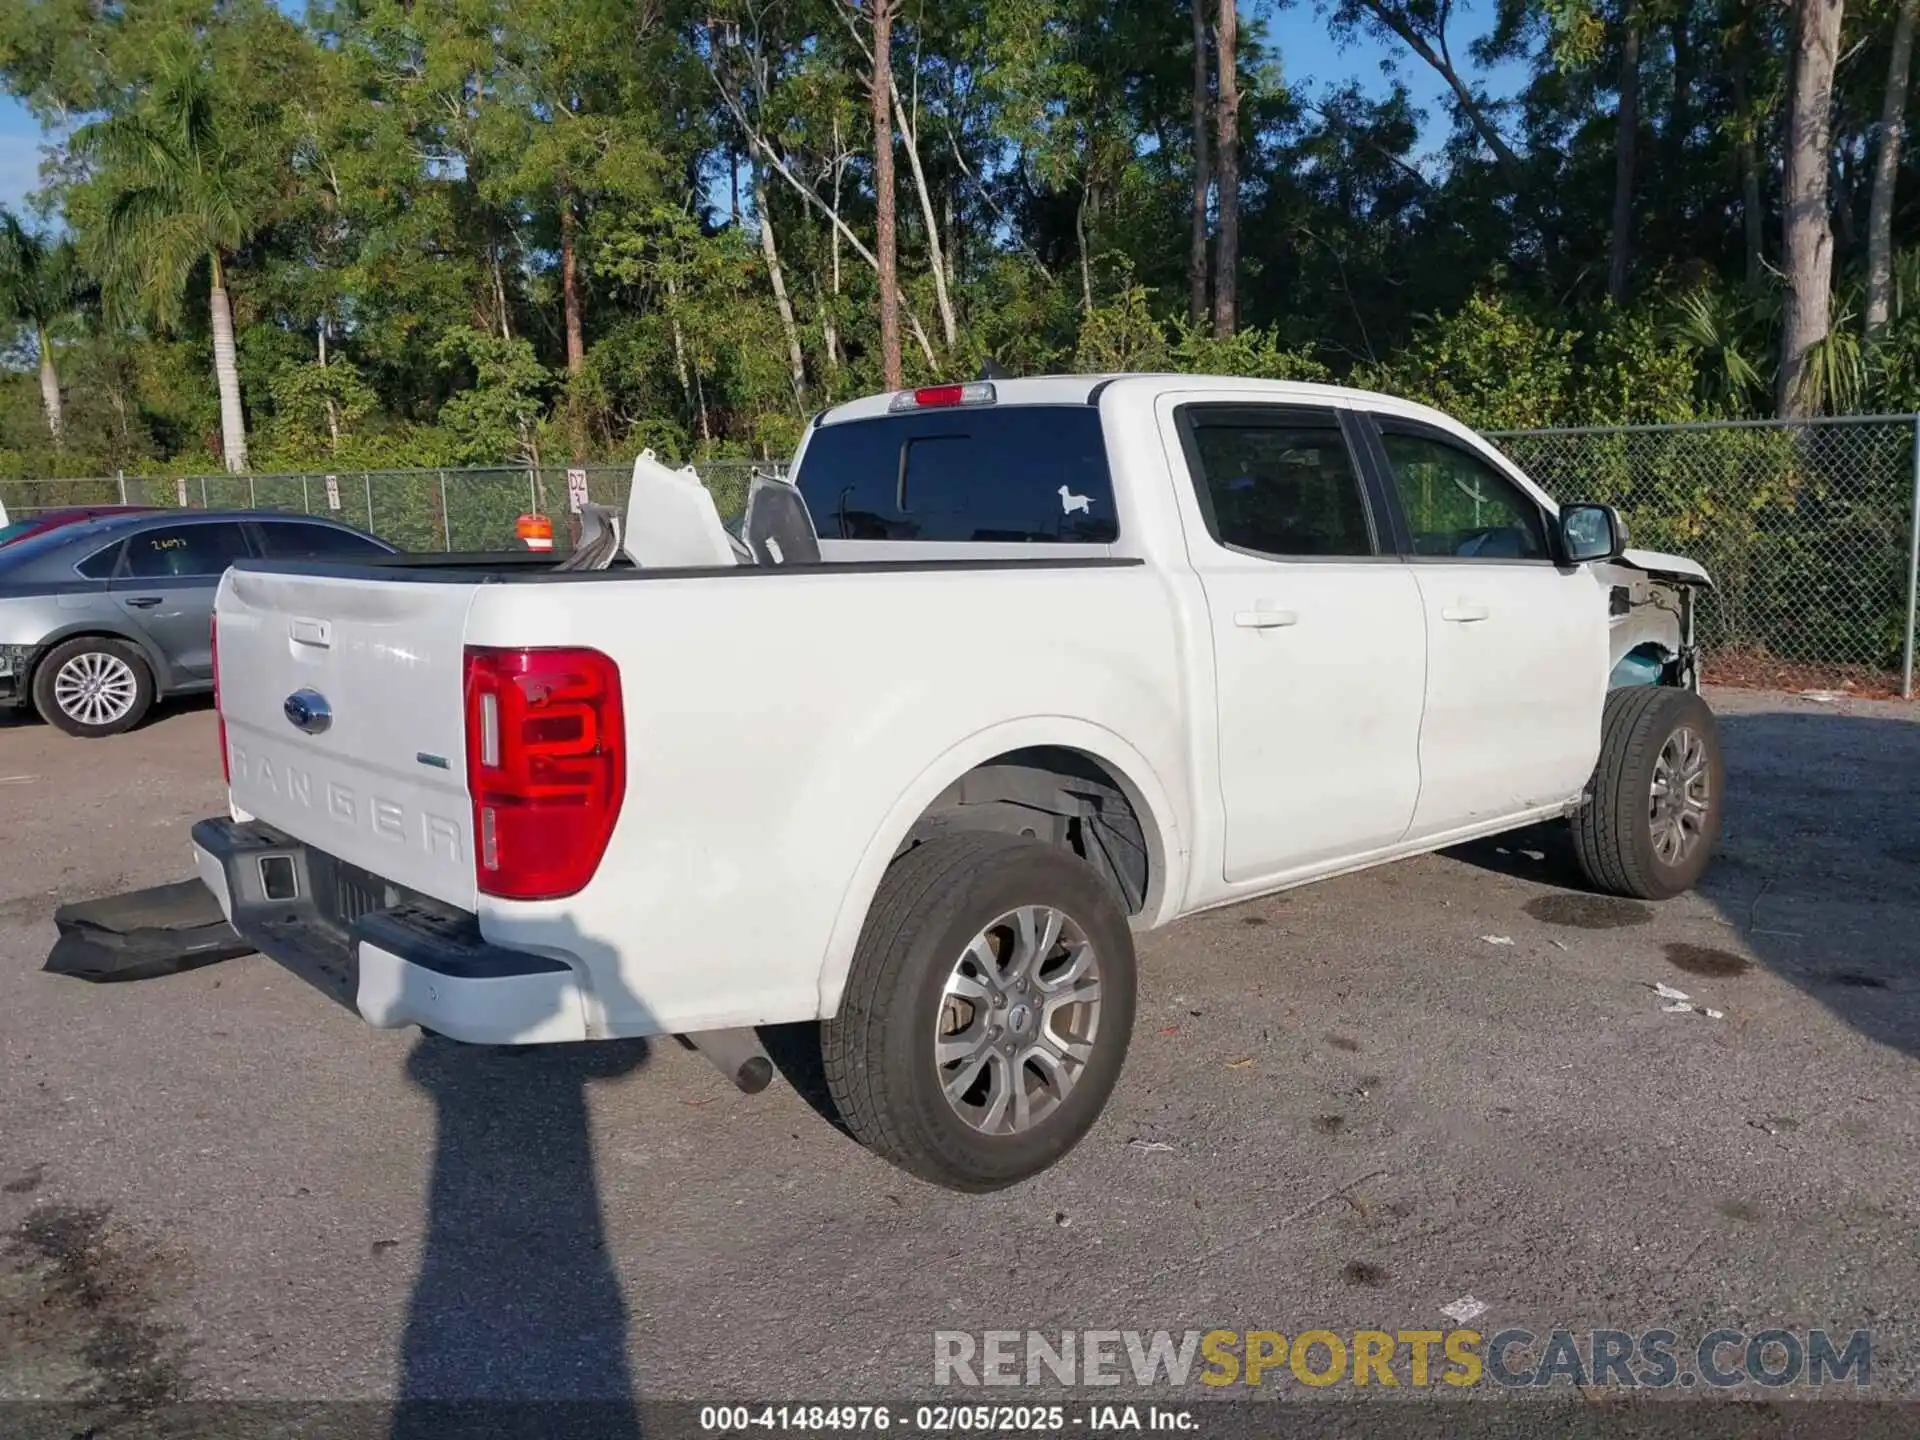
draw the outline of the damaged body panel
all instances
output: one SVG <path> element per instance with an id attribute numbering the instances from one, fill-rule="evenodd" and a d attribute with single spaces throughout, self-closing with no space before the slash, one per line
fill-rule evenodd
<path id="1" fill-rule="evenodd" d="M 1609 588 L 1609 648 L 1610 688 L 1647 684 L 1665 684 L 1698 691 L 1699 675 L 1695 620 L 1700 592 L 1713 586 L 1706 570 L 1688 558 L 1630 548 L 1609 564 L 1597 568 L 1596 574 Z"/>

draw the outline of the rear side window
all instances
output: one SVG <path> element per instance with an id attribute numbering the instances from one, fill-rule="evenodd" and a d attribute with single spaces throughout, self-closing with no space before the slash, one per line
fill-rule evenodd
<path id="1" fill-rule="evenodd" d="M 1376 553 L 1359 476 L 1336 414 L 1288 407 L 1199 407 L 1187 410 L 1196 485 L 1210 530 L 1221 545 L 1259 555 L 1290 558 L 1371 556 Z"/>
<path id="2" fill-rule="evenodd" d="M 259 523 L 264 555 L 270 558 L 308 558 L 383 555 L 388 553 L 385 548 L 371 539 L 349 531 L 317 524 L 269 521 Z"/>
<path id="3" fill-rule="evenodd" d="M 1089 406 L 1011 406 L 937 410 L 822 426 L 810 437 L 797 478 L 819 535 L 827 539 L 1110 544 L 1119 533 L 1098 410 Z"/>
<path id="4" fill-rule="evenodd" d="M 233 561 L 248 557 L 250 551 L 239 523 L 213 522 L 164 527 L 145 531 L 128 539 L 126 573 L 135 578 L 218 577 Z"/>

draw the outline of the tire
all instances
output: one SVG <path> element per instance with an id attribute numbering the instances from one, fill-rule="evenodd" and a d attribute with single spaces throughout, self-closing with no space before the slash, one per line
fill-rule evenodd
<path id="1" fill-rule="evenodd" d="M 1725 799 L 1725 777 L 1713 712 L 1696 693 L 1669 687 L 1647 686 L 1612 691 L 1605 701 L 1600 756 L 1582 808 L 1570 818 L 1576 858 L 1589 885 L 1604 893 L 1644 900 L 1665 900 L 1692 888 L 1709 863 L 1720 833 Z M 1675 772 L 1696 777 L 1684 787 L 1692 802 L 1685 805 L 1677 833 L 1664 819 L 1656 826 L 1656 811 L 1671 803 L 1654 794 L 1657 771 L 1664 776 Z M 1662 795 L 1678 795 L 1677 788 L 1665 785 Z"/>
<path id="2" fill-rule="evenodd" d="M 109 637 L 86 636 L 58 644 L 41 659 L 34 671 L 31 688 L 34 705 L 43 719 L 68 734 L 84 738 L 96 738 L 121 733 L 139 723 L 151 706 L 155 695 L 152 673 L 137 647 Z"/>
<path id="3" fill-rule="evenodd" d="M 910 1173 L 952 1190 L 993 1191 L 1028 1179 L 1062 1158 L 1090 1130 L 1114 1088 L 1125 1058 L 1134 1017 L 1136 969 L 1129 924 L 1111 888 L 1094 869 L 1069 851 L 1024 837 L 977 832 L 928 840 L 894 862 L 883 879 L 862 930 L 839 1014 L 822 1025 L 822 1056 L 828 1090 L 853 1137 Z M 1048 912 L 1060 916 L 1059 943 L 1043 950 Z M 1097 1003 L 1064 997 L 1087 994 L 1088 981 L 1097 982 Z M 1022 914 L 1039 922 L 1023 941 Z M 935 1048 L 946 1035 L 946 1067 Z M 1037 950 L 1038 964 L 1020 965 Z"/>

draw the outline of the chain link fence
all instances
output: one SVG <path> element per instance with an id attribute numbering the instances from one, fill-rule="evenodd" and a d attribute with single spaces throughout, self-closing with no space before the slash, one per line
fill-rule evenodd
<path id="1" fill-rule="evenodd" d="M 1710 679 L 1802 689 L 1847 685 L 1912 692 L 1916 557 L 1920 555 L 1920 415 L 1782 423 L 1746 422 L 1495 432 L 1489 437 L 1558 499 L 1611 502 L 1627 517 L 1633 546 L 1687 555 L 1706 566 L 1716 582 L 1697 619 Z M 556 549 L 569 548 L 574 499 L 617 505 L 625 501 L 630 465 L 352 471 L 244 476 L 118 477 L 0 482 L 0 499 L 14 518 L 70 505 L 127 503 L 198 508 L 267 508 L 331 516 L 412 550 L 486 551 L 512 545 L 516 517 L 531 510 L 554 519 Z M 754 470 L 780 472 L 783 464 L 730 460 L 695 463 L 724 518 L 739 514 Z"/>
<path id="2" fill-rule="evenodd" d="M 1627 519 L 1631 546 L 1685 555 L 1705 565 L 1716 583 L 1698 615 L 1708 678 L 1800 689 L 1845 686 L 1912 693 L 1915 558 L 1920 539 L 1920 471 L 1915 448 L 1920 416 L 1863 417 L 1794 423 L 1736 422 L 1493 433 L 1490 438 L 1556 498 L 1613 503 Z"/>
<path id="3" fill-rule="evenodd" d="M 577 500 L 616 506 L 624 505 L 632 466 L 618 465 L 417 469 L 162 477 L 122 476 L 70 479 L 0 480 L 0 500 L 13 520 L 69 506 L 123 504 L 200 509 L 268 509 L 323 516 L 363 529 L 407 550 L 478 551 L 506 549 L 514 543 L 516 519 L 524 513 L 539 513 L 553 519 L 556 549 L 569 549 Z M 754 472 L 781 473 L 783 464 L 730 460 L 694 462 L 725 520 L 743 510 L 749 481 Z"/>

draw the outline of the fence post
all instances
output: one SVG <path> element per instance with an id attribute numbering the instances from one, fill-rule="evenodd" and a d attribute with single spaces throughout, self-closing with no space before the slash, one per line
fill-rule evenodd
<path id="1" fill-rule="evenodd" d="M 440 507 L 442 512 L 444 548 L 447 553 L 452 553 L 450 521 L 447 498 L 446 470 L 442 469 L 438 471 L 438 480 L 440 500 Z"/>
<path id="2" fill-rule="evenodd" d="M 540 509 L 534 469 L 530 466 L 527 472 L 529 483 L 529 492 L 530 500 L 529 513 L 538 513 Z"/>
<path id="3" fill-rule="evenodd" d="M 1920 413 L 1914 416 L 1914 444 L 1912 510 L 1910 534 L 1906 621 L 1902 669 L 1902 698 L 1911 699 L 1913 695 L 1916 620 L 1920 604 Z"/>
<path id="4" fill-rule="evenodd" d="M 365 492 L 367 515 L 367 528 L 369 533 L 375 533 L 375 524 L 370 472 L 363 472 L 363 483 Z"/>
<path id="5" fill-rule="evenodd" d="M 257 500 L 254 476 L 250 472 L 247 478 L 249 499 L 247 509 L 257 509 Z"/>
<path id="6" fill-rule="evenodd" d="M 201 495 L 201 507 L 203 510 L 209 508 L 208 504 L 207 481 L 204 475 L 199 478 L 199 484 Z"/>
<path id="7" fill-rule="evenodd" d="M 302 513 L 311 514 L 309 487 L 309 478 L 304 472 L 301 476 L 302 490 Z"/>
<path id="8" fill-rule="evenodd" d="M 120 503 L 125 506 L 128 502 L 128 494 L 124 469 L 117 470 L 117 478 Z"/>

